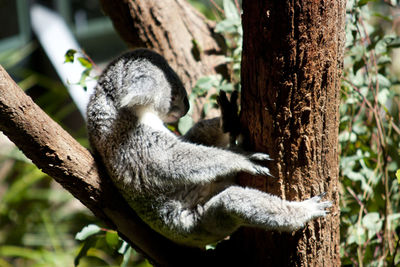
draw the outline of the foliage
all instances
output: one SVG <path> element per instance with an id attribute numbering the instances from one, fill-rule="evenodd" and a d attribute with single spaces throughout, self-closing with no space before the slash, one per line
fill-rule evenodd
<path id="1" fill-rule="evenodd" d="M 394 48 L 400 47 L 400 38 L 392 30 L 396 22 L 389 14 L 397 8 L 386 1 L 349 1 L 347 9 L 347 18 L 346 35 L 347 39 L 343 81 L 342 86 L 342 102 L 340 108 L 340 131 L 339 140 L 341 147 L 340 167 L 341 179 L 341 241 L 342 263 L 347 264 L 380 266 L 400 263 L 399 233 L 400 235 L 399 183 L 396 178 L 396 171 L 400 168 L 399 145 L 400 124 L 399 111 L 400 104 L 399 97 L 400 90 L 398 77 L 394 71 L 395 65 L 391 65 L 398 57 Z"/>
<path id="2" fill-rule="evenodd" d="M 95 224 L 91 224 L 84 227 L 76 236 L 76 240 L 84 241 L 76 257 L 74 262 L 75 266 L 78 266 L 82 258 L 86 256 L 97 257 L 101 259 L 106 255 L 113 255 L 113 257 L 109 259 L 109 261 L 113 258 L 121 258 L 119 266 L 123 267 L 127 267 L 133 255 L 135 258 L 135 266 L 140 267 L 150 267 L 151 265 L 138 254 L 123 240 L 119 237 L 117 231 L 101 228 Z M 120 255 L 121 256 L 116 255 L 116 251 Z"/>
<path id="3" fill-rule="evenodd" d="M 223 18 L 216 24 L 215 31 L 223 35 L 226 43 L 225 59 L 228 69 L 229 77 L 224 77 L 220 74 L 204 76 L 198 79 L 189 96 L 190 105 L 191 107 L 187 115 L 180 120 L 178 127 L 181 133 L 185 133 L 194 123 L 191 117 L 192 113 L 192 109 L 195 105 L 195 100 L 204 99 L 201 112 L 204 118 L 208 114 L 210 109 L 217 107 L 216 99 L 220 90 L 230 93 L 234 90 L 240 91 L 240 67 L 242 47 L 242 40 L 243 34 L 241 25 L 240 10 L 238 2 L 231 0 L 223 0 L 222 3 L 223 9 L 216 5 L 216 9 L 223 13 Z"/>
<path id="4" fill-rule="evenodd" d="M 73 49 L 69 49 L 65 54 L 65 63 L 74 63 L 76 59 L 84 69 L 83 70 L 81 74 L 81 77 L 77 85 L 80 85 L 86 92 L 87 90 L 87 86 L 86 84 L 87 80 L 93 79 L 97 80 L 98 76 L 91 76 L 93 68 L 93 67 L 97 67 L 96 66 L 92 60 L 82 51 L 79 52 Z"/>

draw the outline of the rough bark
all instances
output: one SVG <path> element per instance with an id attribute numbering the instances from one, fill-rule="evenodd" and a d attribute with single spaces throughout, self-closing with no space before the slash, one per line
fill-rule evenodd
<path id="1" fill-rule="evenodd" d="M 222 37 L 214 32 L 215 23 L 208 20 L 191 6 L 186 0 L 165 0 L 161 1 L 153 0 L 140 1 L 130 0 L 100 0 L 103 9 L 113 22 L 115 28 L 122 38 L 131 48 L 140 47 L 145 47 L 153 49 L 162 54 L 177 73 L 184 83 L 187 90 L 190 91 L 200 77 L 213 74 L 220 73 L 226 76 L 226 66 L 224 63 L 223 51 L 225 47 Z M 194 118 L 196 119 L 200 118 L 200 112 L 204 101 L 197 100 Z M 216 115 L 214 111 L 212 115 Z"/>
<path id="2" fill-rule="evenodd" d="M 292 234 L 284 234 L 247 229 L 234 238 L 243 244 L 241 252 L 253 261 L 252 266 L 340 266 L 339 249 L 339 205 L 338 182 L 338 136 L 340 79 L 342 67 L 344 40 L 345 0 L 311 1 L 288 1 L 284 0 L 256 1 L 244 0 L 243 5 L 243 20 L 244 40 L 242 70 L 242 108 L 241 121 L 244 129 L 248 129 L 248 145 L 251 150 L 267 152 L 275 159 L 270 166 L 276 179 L 260 180 L 244 177 L 240 180 L 245 184 L 251 185 L 289 200 L 303 200 L 323 192 L 328 192 L 326 199 L 330 199 L 335 203 L 328 218 L 312 221 L 305 229 Z"/>
<path id="3" fill-rule="evenodd" d="M 101 168 L 101 164 L 97 164 L 90 152 L 83 147 L 44 112 L 17 86 L 0 65 L 0 130 L 23 151 L 26 156 L 39 168 L 53 178 L 86 206 L 98 217 L 108 224 L 112 228 L 116 230 L 134 247 L 140 251 L 152 262 L 158 266 L 182 266 L 190 260 L 195 260 L 200 263 L 204 263 L 207 258 L 201 250 L 179 246 L 156 233 L 141 221 L 113 186 L 105 171 Z"/>

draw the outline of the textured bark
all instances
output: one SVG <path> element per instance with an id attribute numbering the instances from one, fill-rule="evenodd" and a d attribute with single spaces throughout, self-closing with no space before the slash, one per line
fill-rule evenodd
<path id="1" fill-rule="evenodd" d="M 153 231 L 140 220 L 113 186 L 105 171 L 100 168 L 101 164 L 97 164 L 92 155 L 36 105 L 14 82 L 0 65 L 0 130 L 23 151 L 26 156 L 40 169 L 52 177 L 93 212 L 97 216 L 118 232 L 134 247 L 140 251 L 152 262 L 159 266 L 183 266 L 185 262 L 193 260 L 203 264 L 207 258 L 202 250 L 183 247 L 175 244 Z"/>
<path id="2" fill-rule="evenodd" d="M 246 229 L 235 237 L 236 241 L 243 244 L 241 252 L 253 261 L 252 266 L 340 266 L 339 249 L 339 205 L 338 182 L 338 136 L 340 79 L 342 67 L 344 40 L 345 0 L 311 1 L 290 1 L 284 0 L 256 1 L 244 0 L 243 5 L 243 16 L 244 42 L 242 68 L 242 109 L 241 120 L 244 129 L 248 129 L 247 137 L 249 149 L 266 152 L 275 159 L 270 166 L 276 179 L 258 180 L 243 176 L 240 181 L 247 185 L 251 185 L 289 200 L 303 200 L 323 192 L 328 192 L 326 197 L 335 203 L 328 217 L 310 222 L 306 228 L 293 234 L 284 234 Z"/>
<path id="3" fill-rule="evenodd" d="M 213 74 L 220 73 L 226 76 L 226 66 L 224 63 L 223 51 L 225 47 L 222 37 L 214 32 L 215 23 L 208 20 L 191 6 L 186 0 L 165 0 L 161 1 L 155 0 L 100 0 L 103 9 L 113 22 L 115 28 L 118 32 L 123 40 L 132 48 L 139 47 L 145 47 L 153 49 L 164 56 L 182 80 L 187 90 L 190 91 L 200 77 Z M 199 113 L 204 102 L 197 100 L 194 118 L 197 119 L 200 117 Z M 211 115 L 215 115 L 214 111 Z"/>

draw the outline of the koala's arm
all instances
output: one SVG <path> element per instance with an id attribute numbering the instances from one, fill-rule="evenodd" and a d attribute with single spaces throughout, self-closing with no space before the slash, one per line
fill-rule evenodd
<path id="1" fill-rule="evenodd" d="M 178 184 L 188 183 L 193 184 L 203 184 L 215 181 L 219 179 L 230 179 L 236 174 L 241 171 L 257 175 L 265 176 L 270 175 L 268 168 L 256 163 L 254 161 L 264 161 L 269 159 L 268 155 L 257 153 L 247 156 L 222 149 L 214 147 L 208 147 L 185 142 L 179 142 L 161 155 L 161 160 L 155 162 L 153 170 L 159 173 L 158 177 L 169 177 L 168 182 Z"/>

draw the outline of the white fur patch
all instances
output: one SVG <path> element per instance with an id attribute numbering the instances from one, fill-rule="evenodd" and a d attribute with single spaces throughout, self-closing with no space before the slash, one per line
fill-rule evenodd
<path id="1" fill-rule="evenodd" d="M 163 122 L 160 118 L 153 110 L 146 108 L 140 108 L 135 112 L 138 117 L 140 123 L 151 127 L 156 130 L 164 132 L 171 134 L 171 132 L 165 127 Z"/>

